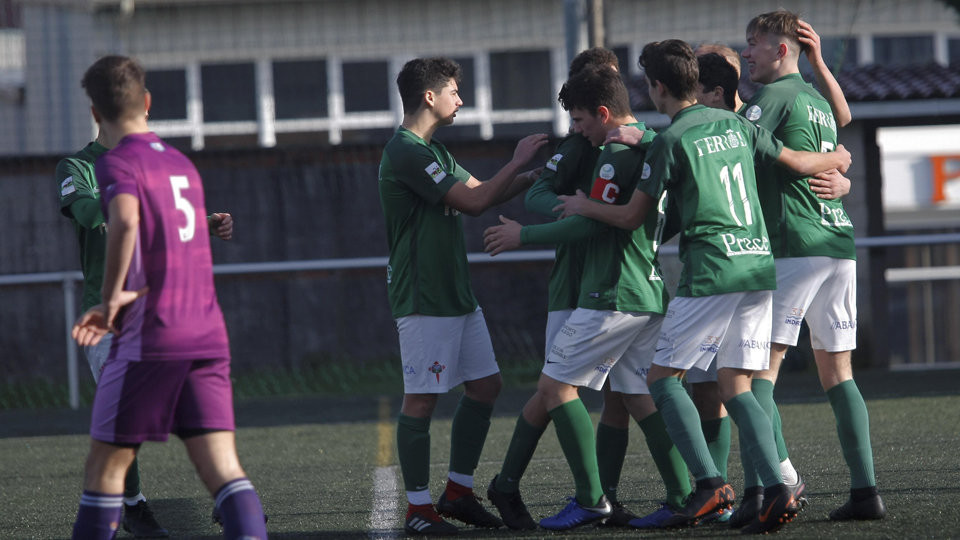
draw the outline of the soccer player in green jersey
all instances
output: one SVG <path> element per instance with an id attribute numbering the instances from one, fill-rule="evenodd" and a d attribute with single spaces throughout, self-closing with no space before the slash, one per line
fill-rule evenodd
<path id="1" fill-rule="evenodd" d="M 807 321 L 821 384 L 828 397 L 836 419 L 838 435 L 851 478 L 850 500 L 829 514 L 832 520 L 881 519 L 887 512 L 876 487 L 867 408 L 852 375 L 851 352 L 856 346 L 856 269 L 853 227 L 840 200 L 824 200 L 808 189 L 806 178 L 772 166 L 758 169 L 759 193 L 777 267 L 777 289 L 775 293 L 769 369 L 760 374 L 754 386 L 778 430 L 780 422 L 772 391 L 787 347 L 797 344 L 801 321 Z M 742 53 L 748 64 L 751 80 L 765 85 L 748 104 L 743 114 L 751 121 L 772 131 L 788 147 L 799 150 L 828 151 L 836 145 L 838 122 L 825 98 L 802 80 L 797 66 L 801 50 L 809 44 L 801 41 L 805 31 L 796 14 L 782 10 L 757 15 L 746 27 L 747 46 Z M 760 493 L 748 490 L 738 512 L 753 513 L 759 506 Z M 827 87 L 828 95 L 839 91 L 839 87 Z M 745 473 L 746 483 L 753 479 Z"/>
<path id="2" fill-rule="evenodd" d="M 526 404 L 518 418 L 500 473 L 492 480 L 487 492 L 488 497 L 497 507 L 506 525 L 515 529 L 532 529 L 537 527 L 520 495 L 519 483 L 550 420 L 550 416 L 540 401 L 540 394 L 534 394 Z M 573 131 L 561 141 L 536 182 L 527 192 L 525 206 L 528 211 L 555 218 L 558 214 L 552 210 L 558 203 L 557 196 L 573 194 L 577 190 L 590 191 L 595 178 L 593 172 L 601 149 L 577 131 Z M 637 518 L 617 499 L 617 489 L 627 449 L 631 415 L 622 393 L 611 391 L 609 379 L 603 387 L 604 403 L 596 435 L 599 476 L 605 493 L 613 506 L 613 512 L 604 525 L 625 526 Z M 577 306 L 587 240 L 557 243 L 555 260 L 548 286 L 548 308 L 545 356 L 549 356 L 554 338 Z M 666 432 L 661 418 L 650 400 L 649 407 L 637 411 L 636 419 L 645 435 L 645 439 L 667 489 L 667 499 L 677 506 L 691 490 L 687 468 Z M 571 63 L 569 76 L 572 77 L 584 69 L 607 66 L 619 72 L 617 56 L 610 50 L 597 47 L 580 52 Z M 647 515 L 642 523 L 644 527 L 657 520 Z"/>
<path id="3" fill-rule="evenodd" d="M 434 135 L 439 127 L 451 124 L 463 102 L 458 95 L 459 65 L 446 58 L 419 58 L 406 63 L 396 79 L 404 110 L 403 122 L 384 149 L 379 171 L 379 192 L 386 223 L 389 252 L 387 275 L 388 300 L 398 328 L 404 383 L 404 396 L 397 428 L 398 457 L 409 504 L 404 529 L 411 534 L 454 534 L 458 529 L 440 517 L 436 512 L 479 527 L 499 527 L 503 522 L 483 508 L 473 493 L 473 477 L 488 431 L 493 404 L 501 389 L 501 379 L 486 324 L 470 285 L 461 213 L 476 215 L 528 188 L 537 174 L 520 170 L 547 141 L 546 134 L 534 134 L 519 141 L 512 160 L 490 180 L 482 183 L 461 167 Z M 448 483 L 434 510 L 429 488 L 430 422 L 439 395 L 463 383 L 464 392 L 453 418 Z"/>
<path id="4" fill-rule="evenodd" d="M 655 139 L 648 151 L 640 182 L 628 204 L 620 206 L 600 205 L 576 196 L 564 203 L 564 214 L 579 213 L 630 230 L 643 224 L 666 190 L 680 214 L 680 257 L 683 267 L 677 293 L 668 310 L 648 378 L 650 391 L 673 439 L 696 479 L 696 491 L 666 524 L 676 526 L 691 524 L 734 503 L 734 491 L 723 479 L 708 450 L 696 408 L 679 381 L 685 371 L 694 367 L 704 369 L 716 361 L 720 393 L 727 410 L 745 436 L 742 451 L 749 453 L 761 473 L 766 496 L 762 511 L 744 532 L 759 533 L 774 531 L 798 512 L 797 504 L 782 480 L 770 421 L 749 389 L 752 374 L 768 365 L 770 314 L 775 277 L 772 256 L 757 197 L 753 163 L 778 161 L 799 172 L 812 173 L 832 168 L 847 169 L 850 154 L 841 146 L 833 153 L 796 152 L 785 148 L 767 131 L 753 125 L 731 112 L 697 105 L 698 67 L 692 49 L 681 40 L 647 43 L 640 58 L 651 98 L 659 111 L 671 117 L 671 125 Z"/>
<path id="5" fill-rule="evenodd" d="M 99 188 L 94 172 L 94 165 L 97 159 L 109 149 L 102 132 L 95 139 L 78 152 L 61 160 L 56 167 L 55 175 L 58 186 L 61 213 L 73 222 L 79 243 L 82 274 L 84 278 L 80 312 L 84 312 L 101 302 L 101 286 L 103 282 L 106 248 L 106 224 L 101 208 Z M 169 534 L 157 521 L 141 490 L 138 459 L 134 459 L 125 479 L 122 527 L 136 537 L 165 537 Z M 97 345 L 82 347 L 95 381 L 98 382 L 112 342 L 112 334 L 107 334 Z M 232 238 L 233 225 L 232 216 L 227 213 L 215 213 L 208 216 L 210 232 L 225 240 Z"/>
<path id="6" fill-rule="evenodd" d="M 554 423 L 560 443 L 575 479 L 576 495 L 562 512 L 539 521 L 542 527 L 561 530 L 604 519 L 613 512 L 600 480 L 592 422 L 578 395 L 579 386 L 601 390 L 609 372 L 612 391 L 623 393 L 623 399 L 634 418 L 641 419 L 656 411 L 646 389 L 645 377 L 667 299 L 655 260 L 655 248 L 662 222 L 655 213 L 640 231 L 619 230 L 588 219 L 580 218 L 526 227 L 502 217 L 503 224 L 484 231 L 485 249 L 494 254 L 526 244 L 569 242 L 588 238 L 577 306 L 554 337 L 534 397 L 529 401 L 548 413 Z M 599 147 L 610 129 L 623 125 L 641 126 L 630 111 L 628 94 L 618 73 L 607 67 L 582 71 L 569 79 L 560 92 L 560 103 L 570 112 L 574 129 Z M 624 204 L 637 179 L 646 146 L 653 138 L 651 132 L 638 149 L 617 144 L 605 145 L 596 163 L 590 190 L 591 197 L 608 205 Z"/>

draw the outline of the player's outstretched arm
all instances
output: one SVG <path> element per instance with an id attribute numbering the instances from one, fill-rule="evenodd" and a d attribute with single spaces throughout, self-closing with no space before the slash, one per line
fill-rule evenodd
<path id="1" fill-rule="evenodd" d="M 784 146 L 776 161 L 803 176 L 813 176 L 820 172 L 836 169 L 842 173 L 846 172 L 851 163 L 851 155 L 841 143 L 833 152 L 814 152 L 796 151 Z"/>
<path id="2" fill-rule="evenodd" d="M 578 215 L 594 219 L 615 227 L 627 230 L 634 230 L 642 224 L 651 208 L 655 206 L 656 201 L 646 193 L 635 189 L 627 205 L 621 205 L 605 204 L 590 200 L 582 191 L 578 190 L 574 196 L 558 196 L 562 203 L 553 209 L 561 213 L 561 218 Z"/>
<path id="3" fill-rule="evenodd" d="M 830 170 L 818 173 L 814 176 L 808 179 L 808 184 L 817 197 L 823 199 L 837 199 L 849 194 L 851 187 L 851 181 L 834 168 Z"/>
<path id="4" fill-rule="evenodd" d="M 228 240 L 232 239 L 233 227 L 233 221 L 232 216 L 228 213 L 213 213 L 206 217 L 207 219 L 210 235 L 219 237 L 222 240 Z"/>
<path id="5" fill-rule="evenodd" d="M 521 139 L 516 148 L 512 159 L 490 180 L 482 182 L 472 177 L 465 183 L 457 183 L 453 185 L 443 198 L 444 204 L 472 216 L 478 216 L 492 206 L 503 200 L 503 196 L 508 193 L 522 167 L 532 159 L 536 153 L 547 141 L 547 134 L 534 134 Z"/>
<path id="6" fill-rule="evenodd" d="M 838 126 L 843 127 L 849 124 L 852 119 L 852 114 L 841 88 L 823 58 L 820 37 L 809 23 L 801 19 L 798 38 L 801 44 L 806 46 L 806 52 L 807 58 L 814 70 L 814 74 L 819 87 L 830 104 Z"/>

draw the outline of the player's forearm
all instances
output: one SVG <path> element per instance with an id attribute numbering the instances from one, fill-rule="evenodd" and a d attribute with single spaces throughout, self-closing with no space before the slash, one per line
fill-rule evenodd
<path id="1" fill-rule="evenodd" d="M 571 217 L 550 223 L 526 226 L 521 229 L 521 242 L 525 245 L 570 243 L 583 240 L 596 234 L 605 228 L 603 224 L 591 219 L 580 216 L 571 216 Z"/>
<path id="2" fill-rule="evenodd" d="M 524 177 L 524 173 L 523 174 L 515 175 L 507 187 L 505 191 L 495 203 L 495 205 L 507 202 L 530 187 L 530 183 L 529 178 Z"/>
<path id="3" fill-rule="evenodd" d="M 559 213 L 552 210 L 559 202 L 556 194 L 553 190 L 553 186 L 549 181 L 539 178 L 527 192 L 524 203 L 525 209 L 529 212 L 549 217 L 558 217 Z"/>
<path id="4" fill-rule="evenodd" d="M 852 119 L 852 114 L 841 88 L 839 84 L 825 63 L 814 65 L 814 74 L 820 89 L 824 96 L 830 104 L 837 124 L 840 128 L 849 124 Z"/>
<path id="5" fill-rule="evenodd" d="M 845 169 L 844 159 L 836 152 L 813 152 L 797 151 L 784 147 L 779 158 L 780 162 L 798 174 L 805 176 L 812 176 L 820 172 L 827 171 L 831 169 Z"/>
<path id="6" fill-rule="evenodd" d="M 103 304 L 109 304 L 115 300 L 123 289 L 125 281 L 135 249 L 139 227 L 139 211 L 137 199 L 130 195 L 120 194 L 110 204 L 110 212 L 111 218 L 107 236 L 107 246 L 104 275 L 104 279 L 101 292 Z"/>

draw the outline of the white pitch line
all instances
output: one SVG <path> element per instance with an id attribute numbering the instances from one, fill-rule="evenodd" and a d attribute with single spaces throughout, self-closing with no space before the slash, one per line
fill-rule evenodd
<path id="1" fill-rule="evenodd" d="M 370 531 L 367 536 L 372 539 L 381 539 L 398 538 L 403 536 L 396 527 L 399 510 L 399 496 L 397 482 L 397 465 L 387 467 L 378 467 L 374 472 L 374 492 L 373 503 L 370 518 Z"/>
<path id="2" fill-rule="evenodd" d="M 388 464 L 392 462 L 392 449 L 394 444 L 393 427 L 390 421 L 390 414 L 389 403 L 386 397 L 381 397 L 379 402 L 377 467 L 373 474 L 373 497 L 368 538 L 373 539 L 387 539 L 398 538 L 402 536 L 402 531 L 396 527 L 400 510 L 398 501 L 400 496 L 397 480 L 398 466 Z"/>

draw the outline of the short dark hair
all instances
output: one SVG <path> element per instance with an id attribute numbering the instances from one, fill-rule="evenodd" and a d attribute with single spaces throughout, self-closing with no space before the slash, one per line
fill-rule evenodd
<path id="1" fill-rule="evenodd" d="M 134 59 L 125 56 L 109 55 L 101 58 L 88 68 L 83 77 L 81 84 L 91 100 L 93 106 L 105 121 L 114 122 L 131 113 L 139 113 L 144 105 L 144 98 L 147 91 L 145 84 L 145 71 Z"/>
<path id="2" fill-rule="evenodd" d="M 606 106 L 614 117 L 620 117 L 631 113 L 628 91 L 619 74 L 608 66 L 586 67 L 565 82 L 560 91 L 558 99 L 565 110 L 569 111 L 575 108 L 586 110 L 595 116 L 597 109 L 601 106 Z"/>
<path id="3" fill-rule="evenodd" d="M 569 68 L 568 77 L 572 77 L 587 67 L 613 66 L 619 72 L 619 61 L 615 53 L 608 49 L 601 47 L 593 47 L 577 54 L 571 62 Z"/>
<path id="4" fill-rule="evenodd" d="M 417 110 L 422 102 L 422 98 L 428 90 L 439 91 L 452 79 L 459 82 L 462 72 L 459 64 L 449 58 L 441 57 L 433 57 L 429 58 L 418 58 L 407 62 L 403 67 L 398 75 L 396 80 L 401 97 L 404 113 L 411 114 Z"/>
<path id="5" fill-rule="evenodd" d="M 696 94 L 698 82 L 698 63 L 693 51 L 689 44 L 676 38 L 662 41 L 652 42 L 645 45 L 639 59 L 639 65 L 644 69 L 647 79 L 652 82 L 659 81 L 664 84 L 673 97 L 679 99 L 692 99 Z"/>
<path id="6" fill-rule="evenodd" d="M 723 90 L 723 101 L 732 110 L 735 106 L 735 95 L 739 85 L 739 81 L 736 70 L 725 57 L 717 53 L 712 52 L 698 56 L 699 82 L 708 92 L 718 86 Z"/>
<path id="7" fill-rule="evenodd" d="M 781 8 L 775 11 L 764 13 L 755 17 L 748 23 L 746 33 L 748 37 L 760 34 L 766 34 L 783 37 L 798 47 L 799 50 L 806 51 L 807 47 L 799 41 L 800 15 Z"/>

